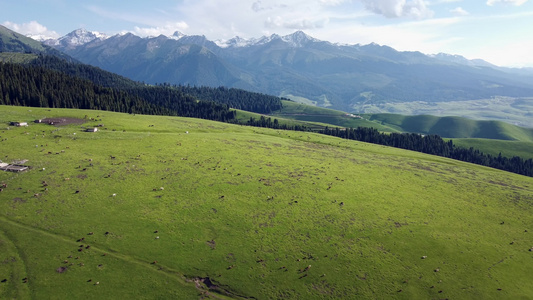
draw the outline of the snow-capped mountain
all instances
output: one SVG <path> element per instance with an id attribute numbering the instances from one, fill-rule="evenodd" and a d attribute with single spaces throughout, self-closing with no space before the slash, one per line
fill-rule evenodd
<path id="1" fill-rule="evenodd" d="M 151 83 L 163 83 L 234 87 L 275 95 L 292 95 L 305 98 L 319 105 L 344 110 L 349 110 L 370 103 L 376 105 L 391 102 L 425 101 L 429 102 L 485 99 L 495 96 L 520 97 L 531 94 L 531 76 L 517 76 L 511 71 L 503 70 L 480 60 L 469 60 L 461 56 L 444 54 L 426 55 L 420 52 L 398 51 L 386 45 L 370 44 L 341 45 L 319 40 L 300 31 L 284 36 L 275 34 L 251 39 L 237 37 L 224 41 L 212 41 L 201 35 L 187 35 L 177 32 L 169 36 L 140 37 L 130 33 L 108 37 L 84 30 L 77 30 L 58 40 L 53 46 L 81 61 L 136 80 Z"/>
<path id="2" fill-rule="evenodd" d="M 278 40 L 286 43 L 292 47 L 305 47 L 308 43 L 313 42 L 323 42 L 319 40 L 314 38 L 313 38 L 301 31 L 296 32 L 285 36 L 281 36 L 277 34 L 273 34 L 270 36 L 265 36 L 258 38 L 245 39 L 238 36 L 235 37 L 226 41 L 214 41 L 218 46 L 222 48 L 234 48 L 256 46 L 262 45 Z"/>
<path id="3" fill-rule="evenodd" d="M 84 45 L 95 40 L 104 40 L 109 37 L 105 34 L 94 31 L 89 31 L 85 29 L 78 29 L 66 35 L 57 39 L 53 39 L 45 40 L 44 44 L 51 46 L 56 47 L 67 49 L 71 49 L 80 46 Z"/>
<path id="4" fill-rule="evenodd" d="M 496 67 L 495 66 L 483 60 L 479 59 L 468 60 L 468 59 L 460 55 L 455 55 L 443 53 L 439 53 L 437 54 L 433 54 L 429 55 L 429 56 L 441 61 L 445 62 L 454 63 L 472 66 L 494 67 Z"/>
<path id="5" fill-rule="evenodd" d="M 174 35 L 168 36 L 168 38 L 176 40 L 178 40 L 185 36 L 186 35 L 178 31 L 176 31 L 172 34 Z"/>
<path id="6" fill-rule="evenodd" d="M 27 34 L 26 37 L 28 37 L 32 39 L 40 42 L 44 42 L 48 40 L 53 40 L 54 38 L 50 36 L 37 34 Z"/>

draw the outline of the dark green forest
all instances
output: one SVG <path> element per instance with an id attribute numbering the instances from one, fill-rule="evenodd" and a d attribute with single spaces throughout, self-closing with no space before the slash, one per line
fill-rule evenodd
<path id="1" fill-rule="evenodd" d="M 214 102 L 226 105 L 231 108 L 267 114 L 282 108 L 281 98 L 264 94 L 246 91 L 241 89 L 221 87 L 217 88 L 176 85 L 171 85 L 167 83 L 162 83 L 155 86 L 165 90 L 173 89 L 177 91 L 181 94 L 189 95 L 197 99 L 209 102 Z M 39 55 L 39 57 L 30 63 L 31 65 L 61 72 L 68 75 L 79 78 L 86 79 L 97 85 L 125 90 L 133 90 L 135 94 L 143 94 L 139 91 L 147 87 L 148 85 L 128 79 L 128 78 L 88 65 L 78 63 L 73 60 L 67 60 L 53 56 Z"/>
<path id="2" fill-rule="evenodd" d="M 377 129 L 360 127 L 356 129 L 350 128 L 326 128 L 319 133 L 343 138 L 388 146 L 410 150 L 444 157 L 490 167 L 515 173 L 528 176 L 533 176 L 533 160 L 529 159 L 525 160 L 517 156 L 510 158 L 502 157 L 501 153 L 497 156 L 490 155 L 473 148 L 468 149 L 454 146 L 452 139 L 446 142 L 438 135 L 423 135 L 411 133 L 380 133 Z"/>
<path id="3" fill-rule="evenodd" d="M 174 85 L 173 87 L 182 92 L 196 97 L 202 100 L 208 100 L 228 105 L 232 108 L 265 114 L 269 114 L 282 108 L 282 98 L 264 94 L 245 91 L 240 89 L 223 87 L 213 88 L 204 86 L 200 87 L 179 85 Z"/>
<path id="4" fill-rule="evenodd" d="M 35 65 L 23 65 L 7 63 L 0 63 L 0 104 L 9 105 L 60 108 L 70 108 L 104 110 L 118 112 L 191 117 L 221 121 L 227 121 L 235 118 L 235 111 L 231 111 L 228 106 L 210 101 L 200 101 L 195 98 L 168 87 L 133 86 L 128 88 L 107 87 L 96 84 L 89 80 L 69 75 L 62 72 Z M 73 67 L 67 63 L 67 67 Z"/>

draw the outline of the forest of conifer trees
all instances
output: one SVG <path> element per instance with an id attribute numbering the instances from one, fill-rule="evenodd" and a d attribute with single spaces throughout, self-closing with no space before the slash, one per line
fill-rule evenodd
<path id="1" fill-rule="evenodd" d="M 229 108 L 236 108 L 259 113 L 268 113 L 281 109 L 281 98 L 237 89 L 182 86 L 163 84 L 155 86 L 145 85 L 97 68 L 53 57 L 41 56 L 28 65 L 0 62 L 0 105 L 9 105 L 39 107 L 91 109 L 130 113 L 192 117 L 259 127 L 287 130 L 310 131 L 306 126 L 281 124 L 278 120 L 263 116 L 258 119 L 250 118 L 247 122 L 241 123 L 236 119 L 236 111 Z M 326 128 L 318 133 L 349 139 L 399 148 L 445 157 L 490 167 L 533 177 L 533 160 L 517 157 L 509 158 L 485 154 L 473 148 L 466 149 L 455 146 L 451 140 L 447 142 L 437 135 L 424 136 L 417 134 L 382 133 L 372 128 Z"/>

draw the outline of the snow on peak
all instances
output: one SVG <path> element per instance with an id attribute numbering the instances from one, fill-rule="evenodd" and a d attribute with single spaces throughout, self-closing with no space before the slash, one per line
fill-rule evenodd
<path id="1" fill-rule="evenodd" d="M 82 28 L 74 31 L 58 39 L 57 40 L 57 44 L 60 44 L 64 46 L 70 46 L 74 47 L 86 44 L 95 40 L 104 40 L 108 38 L 108 36 L 102 33 L 93 31 L 88 31 Z"/>
<path id="2" fill-rule="evenodd" d="M 232 48 L 253 46 L 262 45 L 269 43 L 275 40 L 280 40 L 288 44 L 292 47 L 303 47 L 310 42 L 319 42 L 320 40 L 313 38 L 301 31 L 298 31 L 292 34 L 284 36 L 281 36 L 277 34 L 273 34 L 269 36 L 265 36 L 258 38 L 245 39 L 238 36 L 228 40 L 219 40 L 215 42 L 219 47 L 226 48 Z"/>
<path id="3" fill-rule="evenodd" d="M 178 40 L 185 36 L 186 35 L 178 31 L 175 31 L 172 35 L 167 38 L 171 39 Z"/>
<path id="4" fill-rule="evenodd" d="M 219 40 L 215 41 L 216 45 L 222 48 L 229 48 L 246 47 L 251 45 L 255 43 L 253 39 L 247 39 L 237 36 L 233 38 L 228 40 Z"/>
<path id="5" fill-rule="evenodd" d="M 290 44 L 291 46 L 296 47 L 302 47 L 306 45 L 307 43 L 312 42 L 319 42 L 319 40 L 312 37 L 308 35 L 301 31 L 297 31 L 292 34 L 291 34 L 281 37 L 282 40 Z"/>
<path id="6" fill-rule="evenodd" d="M 27 34 L 26 37 L 28 37 L 32 39 L 37 41 L 42 42 L 50 40 L 54 40 L 54 38 L 53 37 L 39 34 Z"/>

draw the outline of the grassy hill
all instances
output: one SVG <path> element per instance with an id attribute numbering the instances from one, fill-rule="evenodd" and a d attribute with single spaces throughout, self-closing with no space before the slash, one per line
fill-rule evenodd
<path id="1" fill-rule="evenodd" d="M 533 142 L 510 141 L 502 140 L 480 139 L 453 139 L 454 144 L 461 147 L 466 148 L 472 147 L 476 149 L 482 149 L 483 152 L 496 156 L 500 153 L 504 156 L 510 157 L 517 156 L 521 157 L 525 159 L 533 158 Z"/>
<path id="2" fill-rule="evenodd" d="M 394 298 L 405 299 L 525 299 L 533 295 L 533 283 L 530 279 L 533 241 L 533 178 L 418 153 L 303 132 L 281 131 L 233 125 L 189 118 L 131 115 L 99 111 L 13 107 L 1 106 L 0 157 L 5 163 L 26 158 L 32 170 L 22 173 L 0 172 L 0 182 L 6 184 L 0 195 L 0 298 L 68 299 L 159 298 L 186 299 L 208 297 L 216 299 L 336 299 L 343 298 L 376 299 Z M 85 124 L 56 127 L 44 124 L 7 128 L 10 121 L 29 121 L 45 117 L 84 118 Z M 84 132 L 83 127 L 90 127 L 103 123 L 98 132 Z"/>
<path id="3" fill-rule="evenodd" d="M 426 115 L 409 116 L 394 114 L 362 114 L 360 119 L 344 112 L 288 101 L 283 101 L 283 109 L 272 113 L 273 117 L 296 120 L 315 124 L 314 129 L 321 129 L 326 126 L 336 126 L 357 128 L 358 126 L 365 127 L 372 127 L 384 132 L 414 132 L 424 134 L 436 134 L 446 137 L 451 137 L 456 145 L 466 148 L 473 147 L 489 154 L 497 156 L 500 152 L 507 157 L 519 156 L 525 159 L 532 158 L 533 129 L 520 127 L 503 122 L 474 120 L 458 117 L 441 117 Z M 244 115 L 241 119 L 245 120 Z"/>
<path id="4" fill-rule="evenodd" d="M 528 142 L 533 142 L 533 129 L 520 127 L 499 121 L 486 121 L 474 120 L 458 117 L 439 117 L 427 115 L 421 115 L 411 116 L 392 114 L 374 114 L 370 115 L 363 115 L 370 120 L 378 122 L 385 126 L 391 127 L 403 132 L 414 132 L 424 134 L 436 134 L 443 137 L 454 138 L 478 138 L 504 140 L 512 140 Z"/>
<path id="5" fill-rule="evenodd" d="M 373 122 L 341 111 L 308 105 L 291 101 L 287 101 L 283 100 L 283 109 L 273 112 L 271 116 L 308 122 L 317 122 L 322 124 L 332 126 L 350 127 L 354 128 L 361 127 L 372 127 L 381 131 L 392 132 L 399 132 L 398 130 L 386 125 L 384 125 L 379 122 Z"/>

